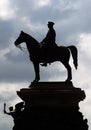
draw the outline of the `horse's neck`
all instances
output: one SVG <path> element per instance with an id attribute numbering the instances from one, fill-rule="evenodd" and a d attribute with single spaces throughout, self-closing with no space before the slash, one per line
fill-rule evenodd
<path id="1" fill-rule="evenodd" d="M 31 36 L 27 34 L 26 39 L 27 48 L 28 47 L 35 48 L 39 46 L 38 41 Z"/>

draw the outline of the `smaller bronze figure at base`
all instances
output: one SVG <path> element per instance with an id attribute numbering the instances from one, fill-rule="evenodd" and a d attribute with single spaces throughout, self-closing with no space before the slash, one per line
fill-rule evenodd
<path id="1" fill-rule="evenodd" d="M 25 107 L 24 102 L 19 102 L 21 103 L 17 103 L 15 106 L 15 110 L 14 111 L 13 106 L 9 107 L 9 112 L 6 111 L 6 103 L 4 103 L 4 111 L 3 109 L 4 113 L 5 114 L 12 116 L 14 121 L 14 125 L 13 130 L 19 130 L 17 129 L 21 126 L 21 122 L 20 124 L 22 118 L 22 114 L 24 107 Z"/>

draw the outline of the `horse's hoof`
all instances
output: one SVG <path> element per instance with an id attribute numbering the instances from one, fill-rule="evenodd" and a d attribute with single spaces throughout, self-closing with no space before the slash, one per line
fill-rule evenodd
<path id="1" fill-rule="evenodd" d="M 37 82 L 40 80 L 36 79 L 35 80 L 31 82 L 31 84 L 35 83 L 39 83 Z"/>
<path id="2" fill-rule="evenodd" d="M 40 66 L 47 67 L 47 63 L 44 63 L 39 65 L 42 65 Z"/>
<path id="3" fill-rule="evenodd" d="M 39 82 L 35 80 L 31 82 L 31 84 L 36 83 L 37 83 Z"/>
<path id="4" fill-rule="evenodd" d="M 66 79 L 65 82 L 70 83 L 72 81 L 70 79 Z"/>

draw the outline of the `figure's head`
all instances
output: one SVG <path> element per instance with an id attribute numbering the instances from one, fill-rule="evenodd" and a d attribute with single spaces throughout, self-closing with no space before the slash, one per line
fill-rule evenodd
<path id="1" fill-rule="evenodd" d="M 10 106 L 9 109 L 9 111 L 13 111 L 13 106 Z"/>
<path id="2" fill-rule="evenodd" d="M 55 23 L 51 21 L 49 21 L 47 25 L 48 25 L 49 28 L 53 27 L 53 26 Z"/>

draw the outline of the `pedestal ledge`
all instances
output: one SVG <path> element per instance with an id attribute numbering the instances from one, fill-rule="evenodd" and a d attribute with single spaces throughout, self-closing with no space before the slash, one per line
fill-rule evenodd
<path id="1" fill-rule="evenodd" d="M 37 83 L 34 83 L 30 85 L 30 88 L 22 89 L 19 91 L 17 91 L 18 96 L 26 103 L 26 106 L 35 107 L 60 107 L 71 108 L 69 107 L 79 108 L 79 102 L 85 99 L 86 95 L 85 97 L 85 92 L 79 88 L 75 88 L 72 83 L 73 82 L 66 83 L 68 82 L 41 82 Z"/>

